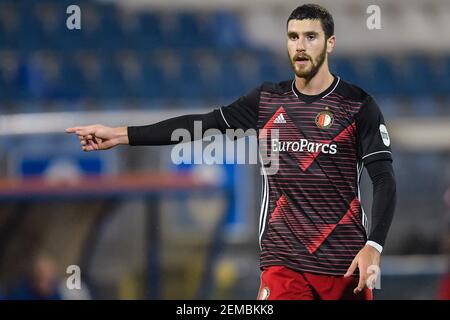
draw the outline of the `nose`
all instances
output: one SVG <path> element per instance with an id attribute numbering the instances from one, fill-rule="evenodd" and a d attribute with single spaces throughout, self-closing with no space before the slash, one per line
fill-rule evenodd
<path id="1" fill-rule="evenodd" d="M 303 38 L 301 37 L 299 38 L 298 39 L 296 43 L 296 51 L 298 52 L 305 51 L 305 47 L 304 45 Z"/>

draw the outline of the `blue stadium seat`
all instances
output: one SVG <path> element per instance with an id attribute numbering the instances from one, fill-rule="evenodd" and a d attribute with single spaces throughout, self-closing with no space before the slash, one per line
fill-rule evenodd
<path id="1" fill-rule="evenodd" d="M 8 12 L 8 16 L 0 20 L 0 50 L 5 49 L 17 49 L 20 39 L 17 35 L 18 30 L 20 29 L 20 25 L 16 25 L 15 23 L 20 22 L 20 13 L 18 10 L 16 5 L 11 1 L 4 1 L 0 3 L 0 10 L 3 10 L 4 12 Z"/>
<path id="2" fill-rule="evenodd" d="M 42 67 L 36 57 L 37 56 L 28 55 L 23 58 L 20 65 L 19 70 L 19 89 L 16 96 L 17 98 L 22 100 L 31 99 L 42 99 L 45 86 L 44 75 Z"/>
<path id="3" fill-rule="evenodd" d="M 184 47 L 182 48 L 190 47 L 194 47 L 199 45 L 201 31 L 197 22 L 195 13 L 184 12 L 176 14 L 176 25 L 174 30 L 170 32 L 174 36 L 166 38 L 170 41 L 166 42 L 172 47 Z"/>
<path id="4" fill-rule="evenodd" d="M 64 13 L 66 13 L 66 7 L 61 6 L 58 1 L 42 1 L 36 6 L 36 10 L 40 10 L 36 14 L 40 13 L 41 17 L 40 22 L 43 27 L 43 47 L 50 49 L 61 49 L 61 41 L 60 34 L 62 29 L 66 29 L 66 22 L 68 15 Z"/>
<path id="5" fill-rule="evenodd" d="M 159 18 L 156 13 L 152 13 L 146 12 L 138 15 L 139 26 L 138 27 L 138 31 L 132 38 L 132 46 L 139 49 L 144 50 L 155 48 L 163 47 L 163 37 L 162 30 Z"/>
<path id="6" fill-rule="evenodd" d="M 3 77 L 1 70 L 0 71 L 0 103 L 3 101 L 7 100 L 8 96 L 8 91 L 7 87 L 8 83 Z"/>
<path id="7" fill-rule="evenodd" d="M 87 92 L 87 87 L 81 70 L 75 59 L 74 55 L 63 55 L 62 59 L 61 68 L 63 75 L 63 88 L 62 90 L 66 99 L 77 99 Z"/>
<path id="8" fill-rule="evenodd" d="M 404 94 L 414 96 L 418 96 L 424 94 L 429 94 L 433 89 L 431 85 L 434 77 L 433 76 L 430 66 L 428 65 L 426 57 L 417 55 L 413 55 L 404 60 L 405 65 L 402 68 L 396 69 L 396 76 L 398 80 L 399 90 Z"/>
<path id="9" fill-rule="evenodd" d="M 15 35 L 19 38 L 18 43 L 20 49 L 24 51 L 28 51 L 32 50 L 41 49 L 45 47 L 44 36 L 44 31 L 43 26 L 39 20 L 35 13 L 35 5 L 31 4 L 26 10 L 20 10 L 19 26 L 18 33 Z"/>
<path id="10" fill-rule="evenodd" d="M 195 99 L 202 95 L 203 91 L 203 80 L 200 70 L 200 66 L 194 54 L 189 50 L 183 49 L 182 54 L 179 54 L 180 50 L 175 49 L 163 53 L 164 57 L 160 55 L 155 55 L 151 61 L 154 70 L 156 69 L 160 74 L 162 89 L 161 96 L 168 99 L 174 99 L 178 100 L 183 99 Z M 163 59 L 163 61 L 158 61 L 158 59 Z"/>
<path id="11" fill-rule="evenodd" d="M 181 71 L 178 78 L 175 81 L 180 84 L 179 89 L 180 96 L 184 99 L 198 99 L 207 94 L 205 87 L 205 83 L 201 72 L 200 61 L 197 61 L 196 57 L 192 54 L 188 55 L 183 55 L 181 67 Z"/>
<path id="12" fill-rule="evenodd" d="M 278 58 L 271 52 L 265 51 L 258 51 L 255 55 L 257 58 L 259 66 L 259 79 L 255 79 L 255 85 L 256 87 L 256 82 L 269 81 L 277 82 L 285 79 L 281 78 L 279 67 L 279 63 L 276 59 Z"/>
<path id="13" fill-rule="evenodd" d="M 85 43 L 86 38 L 85 34 L 90 31 L 85 29 L 77 30 L 70 30 L 66 28 L 60 28 L 54 35 L 57 39 L 57 46 L 59 51 L 71 52 L 75 50 L 79 50 L 85 48 L 90 48 L 90 44 L 92 43 L 92 39 Z"/>
<path id="14" fill-rule="evenodd" d="M 242 47 L 246 45 L 246 42 L 243 34 L 241 25 L 236 15 L 231 12 L 227 11 L 219 11 L 213 15 L 213 21 L 212 32 L 213 36 L 212 45 L 218 48 L 227 48 Z"/>
<path id="15" fill-rule="evenodd" d="M 130 45 L 129 39 L 127 38 L 123 28 L 120 23 L 119 15 L 116 6 L 110 5 L 105 5 L 101 7 L 100 14 L 100 37 L 97 38 L 100 44 L 103 49 L 117 49 L 128 48 Z"/>
<path id="16" fill-rule="evenodd" d="M 398 94 L 400 93 L 398 89 L 399 88 L 397 79 L 395 69 L 396 68 L 391 61 L 384 57 L 378 56 L 371 59 L 371 69 L 369 74 L 365 74 L 367 81 L 367 90 L 370 92 L 388 94 Z"/>
<path id="17" fill-rule="evenodd" d="M 211 27 L 207 21 L 200 21 L 201 17 L 198 14 L 189 12 L 184 12 L 176 14 L 176 21 L 174 30 L 169 30 L 170 33 L 165 35 L 165 41 L 168 46 L 176 48 L 202 48 L 210 46 L 211 42 Z"/>
<path id="18" fill-rule="evenodd" d="M 340 57 L 334 57 L 330 59 L 330 66 L 331 72 L 345 80 L 358 85 L 359 81 L 358 74 L 355 66 L 351 59 L 352 58 Z"/>
<path id="19" fill-rule="evenodd" d="M 441 58 L 435 62 L 439 65 L 433 69 L 433 77 L 434 79 L 433 84 L 434 88 L 433 93 L 440 95 L 448 95 L 450 88 L 450 56 L 439 57 Z"/>
<path id="20" fill-rule="evenodd" d="M 114 59 L 111 59 L 114 66 L 114 72 L 117 78 L 116 84 L 119 88 L 118 87 L 118 91 L 123 98 L 139 98 L 144 96 L 141 89 L 143 80 L 143 76 L 144 70 L 142 62 L 136 54 L 132 51 L 126 50 L 116 55 Z M 135 67 L 137 69 L 126 69 L 130 64 L 130 68 L 134 68 L 132 64 L 136 64 Z"/>
<path id="21" fill-rule="evenodd" d="M 0 64 L 0 100 L 12 100 L 16 98 L 19 89 L 20 83 L 20 72 L 19 68 L 20 60 L 19 52 L 10 50 L 5 51 L 0 51 L 0 59 L 3 59 L 2 64 Z M 16 68 L 13 66 L 16 65 Z"/>
<path id="22" fill-rule="evenodd" d="M 164 81 L 160 65 L 156 62 L 148 58 L 143 58 L 142 61 L 143 70 L 142 75 L 142 81 L 136 84 L 137 91 L 137 95 L 144 98 L 149 99 L 159 99 L 163 98 L 165 94 L 164 89 Z"/>
<path id="23" fill-rule="evenodd" d="M 239 65 L 235 59 L 232 54 L 227 54 L 222 57 L 221 62 L 221 66 L 220 81 L 218 81 L 219 91 L 219 98 L 226 100 L 233 100 L 238 98 L 242 95 L 246 93 L 247 87 L 243 80 L 243 79 Z"/>
<path id="24" fill-rule="evenodd" d="M 106 59 L 102 58 L 101 72 L 100 79 L 94 84 L 95 88 L 95 97 L 103 99 L 115 99 L 126 96 L 126 90 L 125 81 L 122 73 L 119 66 L 117 64 L 113 59 Z"/>

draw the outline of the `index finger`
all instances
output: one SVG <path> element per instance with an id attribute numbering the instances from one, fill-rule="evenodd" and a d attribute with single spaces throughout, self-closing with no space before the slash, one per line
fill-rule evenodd
<path id="1" fill-rule="evenodd" d="M 75 127 L 67 128 L 66 131 L 68 133 L 75 133 L 78 135 L 86 136 L 95 133 L 95 129 L 94 126 L 77 126 L 79 127 Z"/>
<path id="2" fill-rule="evenodd" d="M 69 127 L 71 128 L 66 128 L 65 131 L 67 133 L 74 133 L 82 127 Z"/>

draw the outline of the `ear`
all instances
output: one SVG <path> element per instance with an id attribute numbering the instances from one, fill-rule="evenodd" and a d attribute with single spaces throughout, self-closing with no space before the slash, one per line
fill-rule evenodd
<path id="1" fill-rule="evenodd" d="M 335 35 L 331 35 L 333 36 L 329 37 L 326 43 L 327 45 L 327 53 L 331 53 L 334 49 L 336 41 L 336 37 Z"/>

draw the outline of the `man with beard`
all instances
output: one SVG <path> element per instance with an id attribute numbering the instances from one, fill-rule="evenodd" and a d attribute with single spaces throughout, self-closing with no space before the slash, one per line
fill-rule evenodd
<path id="1" fill-rule="evenodd" d="M 372 299 L 371 287 L 379 274 L 380 255 L 393 217 L 396 194 L 389 135 L 382 115 L 373 98 L 357 86 L 348 83 L 329 71 L 328 56 L 335 47 L 334 23 L 331 14 L 323 7 L 308 3 L 295 9 L 287 20 L 287 48 L 295 79 L 276 83 L 265 83 L 231 104 L 206 114 L 181 116 L 146 126 L 113 128 L 100 125 L 68 128 L 66 132 L 78 134 L 84 151 L 107 149 L 119 144 L 140 145 L 161 145 L 178 143 L 171 140 L 171 133 L 178 128 L 188 129 L 193 137 L 194 121 L 202 121 L 202 131 L 217 127 L 223 134 L 227 129 L 260 130 L 259 138 L 272 151 L 277 152 L 278 171 L 270 175 L 263 168 L 263 189 L 259 228 L 261 280 L 258 299 Z M 366 216 L 361 206 L 359 195 L 359 178 L 365 165 L 373 183 L 372 225 L 369 231 Z M 277 139 L 271 139 L 276 132 Z"/>

